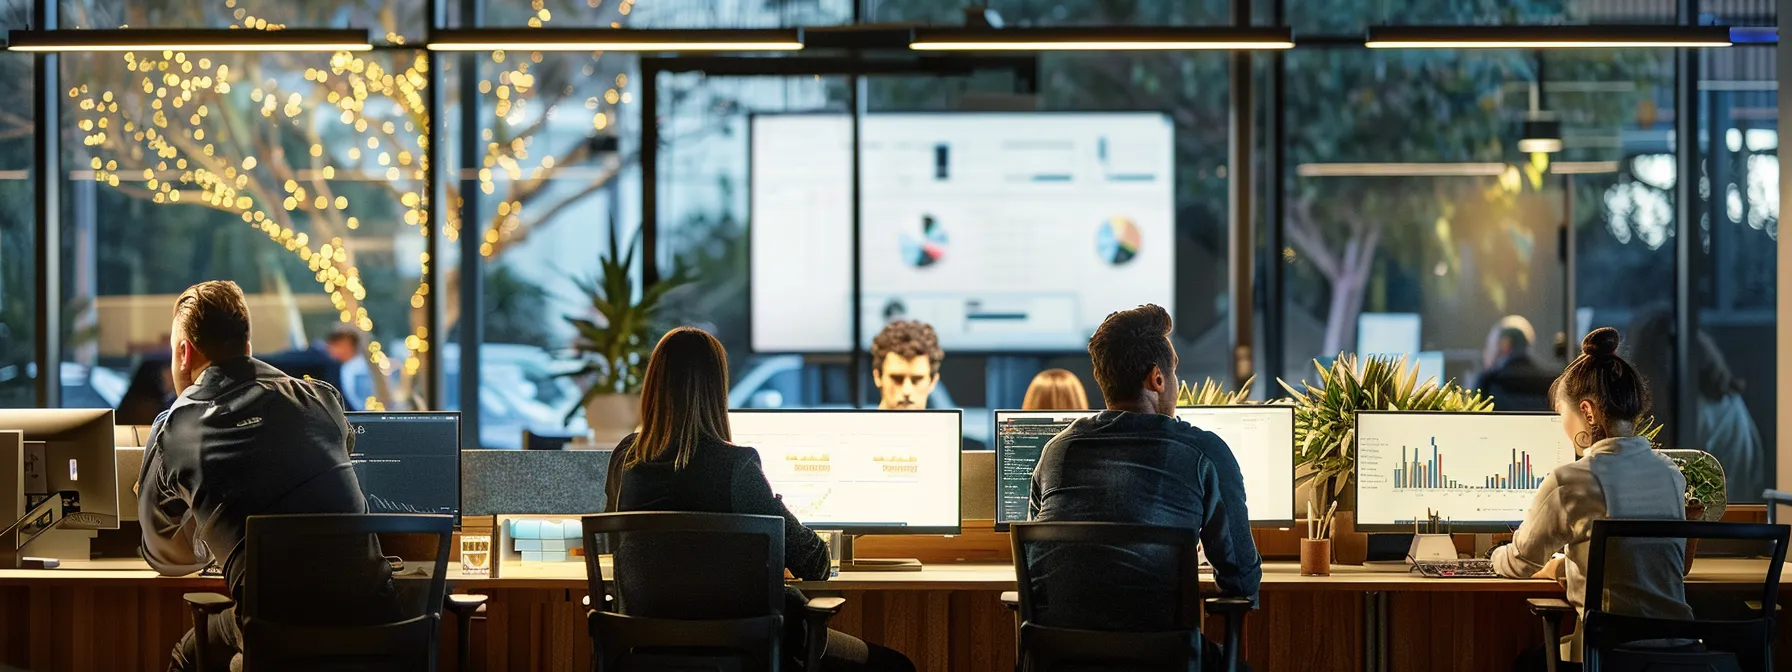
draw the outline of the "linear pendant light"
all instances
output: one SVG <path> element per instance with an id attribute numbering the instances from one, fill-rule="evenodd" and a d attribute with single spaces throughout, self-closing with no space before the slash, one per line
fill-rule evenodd
<path id="1" fill-rule="evenodd" d="M 368 51 L 374 49 L 367 29 L 295 29 L 261 30 L 238 28 L 122 28 L 116 29 L 17 30 L 7 32 L 7 50 L 18 52 L 76 52 L 181 51 L 229 52 L 233 51 L 296 52 Z"/>
<path id="2" fill-rule="evenodd" d="M 1368 28 L 1366 47 L 1383 49 L 1461 49 L 1474 48 L 1507 49 L 1607 48 L 1703 48 L 1728 47 L 1732 45 L 1729 28 L 1724 26 L 1592 25 L 1539 25 L 1535 26 L 1381 26 Z"/>
<path id="3" fill-rule="evenodd" d="M 911 50 L 934 51 L 1124 51 L 1147 50 L 1253 50 L 1288 49 L 1294 46 L 1291 29 L 1284 27 L 1157 27 L 1114 26 L 1102 27 L 1006 28 L 917 28 L 909 46 Z"/>
<path id="4" fill-rule="evenodd" d="M 438 51 L 620 51 L 643 52 L 737 51 L 796 51 L 804 48 L 802 28 L 766 29 L 708 29 L 480 28 L 476 29 L 448 29 L 435 31 L 426 45 L 428 49 Z"/>

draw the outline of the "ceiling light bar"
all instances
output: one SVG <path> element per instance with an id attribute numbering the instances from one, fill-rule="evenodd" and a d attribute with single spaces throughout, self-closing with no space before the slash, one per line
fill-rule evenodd
<path id="1" fill-rule="evenodd" d="M 1300 164 L 1295 168 L 1299 177 L 1448 177 L 1471 176 L 1499 176 L 1507 169 L 1506 164 L 1485 162 L 1481 163 L 1370 163 L 1341 162 L 1337 163 L 1312 163 Z"/>
<path id="2" fill-rule="evenodd" d="M 1366 47 L 1381 49 L 1546 49 L 1569 48 L 1705 48 L 1728 47 L 1733 44 L 1728 26 L 1583 25 L 1539 25 L 1535 26 L 1381 26 L 1368 28 Z"/>
<path id="3" fill-rule="evenodd" d="M 306 52 L 371 51 L 374 47 L 367 29 L 295 29 L 261 30 L 238 28 L 122 28 L 118 29 L 17 30 L 7 32 L 7 50 L 18 52 L 119 52 L 140 51 L 263 52 Z"/>
<path id="4" fill-rule="evenodd" d="M 916 28 L 909 49 L 925 51 L 1126 51 L 1149 50 L 1256 50 L 1289 49 L 1294 46 L 1291 28 L 1283 27 L 1190 27 L 1186 28 L 1116 26 L 1106 27 L 1014 28 Z"/>
<path id="5" fill-rule="evenodd" d="M 439 30 L 434 32 L 426 46 L 433 51 L 571 51 L 685 52 L 700 51 L 798 51 L 804 48 L 802 29 L 687 29 L 481 28 Z"/>

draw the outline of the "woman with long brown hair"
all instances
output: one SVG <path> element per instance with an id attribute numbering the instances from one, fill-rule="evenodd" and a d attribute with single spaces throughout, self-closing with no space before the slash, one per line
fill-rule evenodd
<path id="1" fill-rule="evenodd" d="M 606 486 L 606 511 L 677 511 L 781 516 L 785 521 L 785 569 L 801 580 L 821 580 L 829 574 L 829 553 L 820 537 L 802 525 L 772 492 L 755 449 L 732 444 L 728 415 L 728 371 L 726 353 L 720 342 L 700 328 L 680 327 L 665 334 L 649 357 L 641 392 L 641 430 L 621 440 L 612 456 Z M 913 664 L 902 654 L 829 629 L 823 659 L 825 669 L 913 671 Z M 787 588 L 786 641 L 802 642 L 800 610 L 805 602 L 800 593 Z"/>

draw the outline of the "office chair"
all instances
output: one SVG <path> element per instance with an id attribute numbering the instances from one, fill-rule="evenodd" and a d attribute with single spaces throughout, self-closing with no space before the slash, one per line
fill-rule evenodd
<path id="1" fill-rule="evenodd" d="M 1017 672 L 1053 672 L 1059 670 L 1199 670 L 1203 661 L 1196 530 L 1145 525 L 1082 522 L 1048 523 L 1012 523 L 1010 530 L 1019 591 L 1002 595 L 1003 601 L 1017 611 Z M 1205 601 L 1207 611 L 1224 615 L 1226 628 L 1222 665 L 1224 672 L 1239 670 L 1244 616 L 1254 606 L 1248 598 L 1211 598 Z"/>
<path id="2" fill-rule="evenodd" d="M 1620 539 L 1718 539 L 1772 543 L 1772 553 L 1763 580 L 1761 602 L 1749 604 L 1775 604 L 1790 531 L 1786 525 L 1657 520 L 1598 520 L 1593 524 L 1586 580 L 1586 603 L 1581 629 L 1584 672 L 1733 672 L 1772 669 L 1772 651 L 1776 614 L 1753 610 L 1757 617 L 1737 620 L 1680 620 L 1621 615 L 1602 610 L 1607 558 L 1625 556 L 1624 549 L 1608 550 L 1609 541 Z M 1550 672 L 1560 669 L 1559 630 L 1563 617 L 1574 612 L 1573 606 L 1560 599 L 1529 599 L 1532 612 L 1542 617 L 1546 665 Z M 1691 652 L 1634 646 L 1630 643 L 1653 639 L 1698 639 L 1706 650 Z"/>
<path id="3" fill-rule="evenodd" d="M 825 643 L 827 622 L 845 602 L 840 598 L 810 598 L 800 614 L 787 614 L 784 584 L 784 519 L 774 516 L 668 512 L 635 512 L 591 515 L 582 518 L 584 541 L 589 547 L 606 537 L 614 554 L 612 584 L 604 583 L 596 554 L 586 555 L 589 597 L 588 624 L 593 643 L 593 668 L 598 672 L 617 670 L 728 670 L 774 672 L 781 669 L 783 632 L 786 616 L 803 618 L 804 632 L 803 670 L 818 670 Z"/>
<path id="4" fill-rule="evenodd" d="M 252 672 L 283 670 L 392 670 L 433 671 L 436 667 L 453 517 L 444 515 L 386 514 L 253 515 L 246 520 L 240 612 L 242 669 Z M 234 603 L 223 595 L 190 592 L 186 597 L 197 632 L 203 634 L 209 618 L 221 617 Z M 204 637 L 198 637 L 198 667 L 204 669 L 225 652 L 211 650 Z M 456 611 L 476 609 L 483 596 L 459 596 Z M 462 619 L 460 651 L 466 652 L 466 620 Z"/>
<path id="5" fill-rule="evenodd" d="M 1792 493 L 1775 489 L 1766 489 L 1763 494 L 1763 500 L 1766 505 L 1766 520 L 1768 524 L 1777 524 L 1777 510 L 1780 505 L 1792 505 Z"/>

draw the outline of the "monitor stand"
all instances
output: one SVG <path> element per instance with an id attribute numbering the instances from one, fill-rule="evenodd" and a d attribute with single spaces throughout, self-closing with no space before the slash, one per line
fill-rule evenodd
<path id="1" fill-rule="evenodd" d="M 855 558 L 854 553 L 854 535 L 841 534 L 840 571 L 919 571 L 924 567 L 918 559 L 908 558 Z"/>
<path id="2" fill-rule="evenodd" d="M 61 530 L 55 529 L 65 520 L 67 512 L 64 495 L 74 496 L 70 493 L 54 493 L 19 519 L 0 531 L 0 568 L 43 568 L 43 558 L 65 558 L 87 560 L 91 558 L 90 542 L 96 533 L 80 530 Z M 28 563 L 28 551 L 34 554 Z"/>

